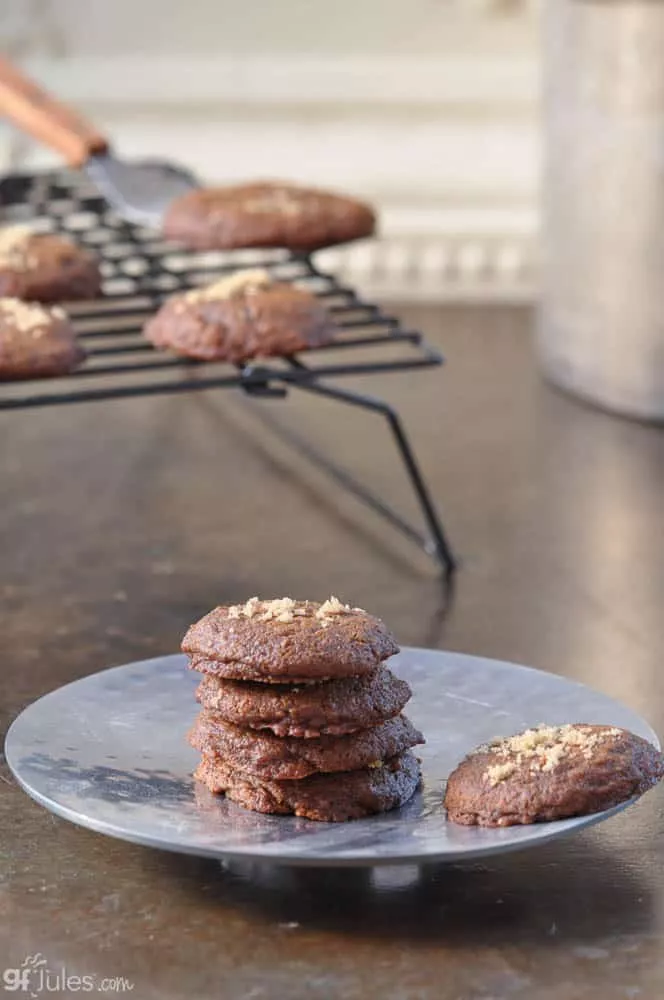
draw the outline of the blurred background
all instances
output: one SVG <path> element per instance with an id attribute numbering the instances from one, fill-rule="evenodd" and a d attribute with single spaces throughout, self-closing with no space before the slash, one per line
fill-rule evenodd
<path id="1" fill-rule="evenodd" d="M 182 161 L 206 181 L 243 180 L 250 177 L 280 177 L 347 190 L 378 203 L 383 221 L 381 240 L 325 253 L 325 262 L 373 296 L 401 301 L 531 300 L 536 288 L 537 193 L 540 158 L 538 115 L 539 64 L 536 2 L 529 0 L 281 0 L 277 3 L 240 3 L 230 0 L 4 0 L 0 6 L 0 34 L 3 52 L 23 65 L 41 84 L 97 121 L 125 156 L 161 156 Z M 4 126 L 0 132 L 0 171 L 53 162 L 50 155 Z"/>

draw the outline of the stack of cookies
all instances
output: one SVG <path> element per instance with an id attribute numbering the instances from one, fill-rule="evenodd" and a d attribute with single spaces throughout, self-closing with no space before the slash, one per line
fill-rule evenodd
<path id="1" fill-rule="evenodd" d="M 321 821 L 345 821 L 393 809 L 409 800 L 421 781 L 418 761 L 410 749 L 424 739 L 401 712 L 411 695 L 410 687 L 384 667 L 383 661 L 399 650 L 395 640 L 380 620 L 333 597 L 321 604 L 287 598 L 265 601 L 253 597 L 243 605 L 216 608 L 189 629 L 181 647 L 190 656 L 190 666 L 204 675 L 196 694 L 202 708 L 188 739 L 203 755 L 194 777 L 215 793 L 223 793 L 244 807 L 266 813 L 291 814 Z"/>

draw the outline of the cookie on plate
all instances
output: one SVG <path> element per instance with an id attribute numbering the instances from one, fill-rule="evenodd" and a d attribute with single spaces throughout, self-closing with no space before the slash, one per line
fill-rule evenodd
<path id="1" fill-rule="evenodd" d="M 382 621 L 359 608 L 352 608 L 333 597 L 321 604 L 285 598 L 265 601 L 253 597 L 243 605 L 218 606 L 189 628 L 182 642 L 182 650 L 191 655 L 191 668 L 217 677 L 264 682 L 293 683 L 371 674 L 381 662 L 399 651 L 396 641 Z"/>
<path id="2" fill-rule="evenodd" d="M 101 292 L 101 276 L 96 255 L 64 237 L 54 234 L 36 234 L 28 226 L 14 225 L 0 229 L 0 295 L 45 303 L 96 298 Z"/>
<path id="3" fill-rule="evenodd" d="M 363 677 L 347 678 L 300 686 L 228 680 L 208 675 L 204 677 L 195 694 L 203 708 L 212 711 L 227 722 L 257 730 L 268 729 L 280 737 L 314 738 L 322 735 L 341 736 L 377 725 L 399 714 L 411 696 L 410 686 L 385 667 L 381 666 Z"/>
<path id="4" fill-rule="evenodd" d="M 626 730 L 616 727 L 579 723 L 559 726 L 542 726 L 483 746 L 465 758 L 449 776 L 445 797 L 448 819 L 459 824 L 499 827 L 547 821 L 600 812 L 641 794 L 656 784 L 664 775 L 664 757 L 652 744 Z"/>
<path id="5" fill-rule="evenodd" d="M 335 337 L 336 329 L 330 313 L 315 296 L 290 284 L 273 281 L 266 271 L 257 269 L 238 272 L 204 287 L 170 297 L 145 326 L 145 336 L 157 347 L 167 349 L 179 355 L 206 361 L 227 361 L 239 363 L 258 357 L 291 355 L 300 351 L 325 345 Z"/>
<path id="6" fill-rule="evenodd" d="M 307 739 L 292 737 L 279 737 L 268 731 L 258 731 L 239 727 L 226 722 L 211 712 L 205 710 L 199 714 L 190 735 L 190 744 L 204 754 L 214 753 L 221 757 L 235 770 L 261 778 L 280 780 L 302 779 L 314 774 L 357 770 L 398 755 L 424 741 L 422 735 L 405 716 L 400 715 L 377 726 L 344 736 L 323 736 Z"/>
<path id="7" fill-rule="evenodd" d="M 0 380 L 16 380 L 46 377 L 67 374 L 77 367 L 85 358 L 85 353 L 78 343 L 71 323 L 64 310 L 57 306 L 49 307 L 34 303 L 27 303 L 15 298 L 0 298 Z"/>
<path id="8" fill-rule="evenodd" d="M 215 793 L 225 793 L 227 797 L 248 809 L 264 813 L 287 814 L 325 822 L 339 822 L 356 819 L 402 807 L 413 796 L 420 782 L 420 770 L 418 760 L 411 751 L 380 763 L 375 767 L 333 774 L 317 774 L 303 779 L 283 781 L 263 779 L 238 771 L 220 756 L 205 755 L 193 776 Z"/>
<path id="9" fill-rule="evenodd" d="M 373 210 L 366 204 L 353 198 L 324 191 L 280 182 L 255 182 L 241 185 L 195 189 L 174 200 L 165 213 L 163 229 L 165 236 L 194 249 L 268 248 L 283 247 L 295 251 L 306 252 L 372 235 L 375 230 L 376 219 Z"/>

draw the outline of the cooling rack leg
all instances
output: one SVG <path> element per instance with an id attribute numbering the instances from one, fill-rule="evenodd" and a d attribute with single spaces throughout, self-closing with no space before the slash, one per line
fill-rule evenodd
<path id="1" fill-rule="evenodd" d="M 333 468 L 332 470 L 343 485 L 408 536 L 419 542 L 427 553 L 439 563 L 446 578 L 450 577 L 456 568 L 457 563 L 442 526 L 439 516 L 412 449 L 403 424 L 397 412 L 386 402 L 375 397 L 349 391 L 315 382 L 295 382 L 292 387 L 320 395 L 381 414 L 388 423 L 431 536 L 424 537 L 390 508 L 347 477 L 340 477 Z"/>
<path id="2" fill-rule="evenodd" d="M 387 420 L 409 475 L 413 489 L 416 494 L 426 522 L 432 536 L 425 549 L 439 560 L 446 576 L 452 575 L 456 567 L 456 560 L 448 542 L 432 498 L 421 472 L 400 417 L 396 411 L 386 405 L 382 412 Z"/>

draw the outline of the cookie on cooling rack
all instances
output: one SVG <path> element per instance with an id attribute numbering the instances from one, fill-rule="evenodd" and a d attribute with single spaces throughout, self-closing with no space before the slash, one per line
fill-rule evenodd
<path id="1" fill-rule="evenodd" d="M 15 225 L 0 228 L 0 295 L 45 303 L 96 298 L 101 293 L 101 276 L 96 255 L 64 237 L 54 234 L 36 234 L 28 226 Z"/>
<path id="2" fill-rule="evenodd" d="M 0 380 L 15 380 L 37 378 L 67 374 L 78 366 L 85 358 L 85 353 L 78 343 L 71 323 L 64 310 L 56 306 L 50 307 L 6 297 L 0 299 Z"/>
<path id="3" fill-rule="evenodd" d="M 313 684 L 273 684 L 230 680 L 208 675 L 203 678 L 196 692 L 197 699 L 204 709 L 214 713 L 225 722 L 255 730 L 268 730 L 280 737 L 298 737 L 308 739 L 323 736 L 340 736 L 376 726 L 399 714 L 411 697 L 410 686 L 384 666 L 379 666 L 371 673 L 361 677 L 344 678 Z"/>
<path id="4" fill-rule="evenodd" d="M 408 751 L 401 755 L 381 762 L 374 767 L 334 774 L 316 774 L 300 780 L 277 780 L 261 779 L 237 770 L 221 756 L 205 755 L 194 774 L 195 778 L 215 794 L 222 793 L 245 808 L 262 813 L 291 814 L 308 819 L 326 822 L 342 822 L 388 811 L 402 806 L 412 798 L 421 780 L 419 763 L 412 752 Z"/>
<path id="5" fill-rule="evenodd" d="M 449 777 L 445 797 L 448 819 L 459 824 L 501 827 L 555 820 L 599 812 L 642 794 L 664 777 L 664 757 L 651 743 L 621 728 L 578 723 L 559 726 L 541 726 L 479 748 L 464 759 Z"/>
<path id="6" fill-rule="evenodd" d="M 306 682 L 371 674 L 386 658 L 400 651 L 396 641 L 382 621 L 359 608 L 352 608 L 333 597 L 321 604 L 285 598 L 264 601 L 254 597 L 242 605 L 219 606 L 190 627 L 182 641 L 182 650 L 190 655 L 192 668 L 206 674 L 230 679 L 280 683 Z"/>
<path id="7" fill-rule="evenodd" d="M 174 201 L 166 211 L 163 227 L 165 236 L 194 249 L 268 248 L 283 247 L 302 253 L 372 235 L 376 224 L 375 214 L 368 205 L 350 197 L 280 182 L 255 182 L 241 185 L 192 190 Z"/>
<path id="8" fill-rule="evenodd" d="M 237 272 L 206 286 L 170 297 L 144 328 L 145 335 L 155 346 L 167 349 L 177 354 L 207 361 L 228 361 L 238 363 L 258 357 L 291 355 L 299 351 L 327 344 L 333 339 L 336 329 L 330 314 L 316 297 L 290 284 L 275 282 L 266 271 L 257 269 Z"/>

